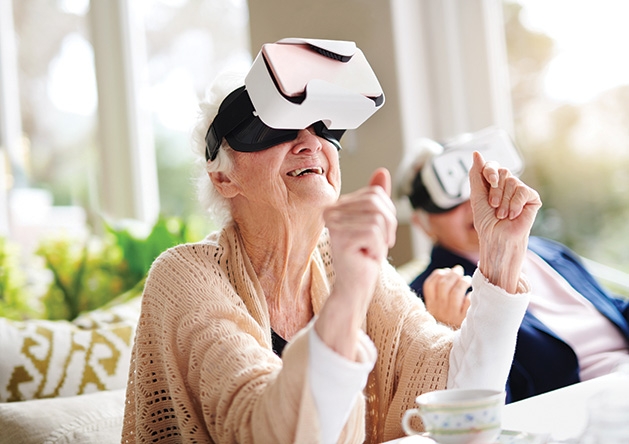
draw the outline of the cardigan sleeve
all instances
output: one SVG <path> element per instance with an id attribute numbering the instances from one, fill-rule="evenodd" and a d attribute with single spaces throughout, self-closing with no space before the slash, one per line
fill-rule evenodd
<path id="1" fill-rule="evenodd" d="M 380 274 L 380 278 L 367 317 L 367 332 L 376 346 L 378 353 L 375 367 L 370 376 L 367 388 L 369 422 L 366 427 L 370 442 L 382 442 L 405 436 L 401 426 L 402 416 L 407 409 L 416 407 L 415 399 L 419 394 L 447 387 L 448 359 L 452 343 L 453 331 L 446 326 L 438 324 L 409 286 L 390 264 L 384 262 Z"/>
<path id="2" fill-rule="evenodd" d="M 309 371 L 312 390 L 321 426 L 321 439 L 323 444 L 332 444 L 337 443 L 342 430 L 358 398 L 362 397 L 362 392 L 366 385 L 368 374 L 372 370 L 377 354 L 375 347 L 367 335 L 361 332 L 358 350 L 359 359 L 357 362 L 351 361 L 332 350 L 320 339 L 313 327 L 309 334 L 310 353 L 309 358 Z"/>

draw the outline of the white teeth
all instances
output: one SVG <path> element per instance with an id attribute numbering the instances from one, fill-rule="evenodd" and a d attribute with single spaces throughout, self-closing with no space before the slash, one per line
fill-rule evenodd
<path id="1" fill-rule="evenodd" d="M 289 171 L 289 176 L 296 177 L 305 173 L 318 174 L 322 174 L 323 172 L 322 168 L 320 167 L 311 167 L 307 168 L 303 168 L 294 170 L 290 172 Z"/>

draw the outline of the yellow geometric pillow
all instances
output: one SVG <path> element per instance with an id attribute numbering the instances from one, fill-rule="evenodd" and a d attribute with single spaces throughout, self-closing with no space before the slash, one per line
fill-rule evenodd
<path id="1" fill-rule="evenodd" d="M 0 402 L 20 401 L 43 398 L 62 397 L 113 389 L 124 388 L 126 384 L 132 344 L 139 311 L 134 316 L 130 310 L 124 319 L 102 311 L 94 313 L 95 319 L 90 319 L 89 312 L 76 322 L 39 320 L 17 321 L 0 318 Z M 139 308 L 139 297 L 130 306 Z"/>

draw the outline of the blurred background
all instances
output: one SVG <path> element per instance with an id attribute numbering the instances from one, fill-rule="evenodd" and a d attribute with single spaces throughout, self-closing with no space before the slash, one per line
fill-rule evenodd
<path id="1" fill-rule="evenodd" d="M 366 54 L 383 85 L 388 103 L 360 129 L 348 132 L 342 141 L 343 192 L 352 191 L 365 183 L 374 167 L 385 165 L 394 173 L 405 149 L 420 136 L 440 140 L 495 124 L 509 130 L 526 161 L 524 180 L 540 192 L 544 204 L 533 233 L 561 241 L 586 258 L 615 290 L 629 284 L 629 145 L 629 30 L 624 21 L 629 14 L 629 2 L 622 0 L 329 0 L 315 1 L 239 0 L 0 0 L 0 235 L 26 252 L 36 251 L 47 236 L 60 234 L 90 237 L 122 222 L 147 234 L 160 218 L 174 218 L 202 235 L 212 227 L 197 204 L 193 179 L 197 173 L 190 147 L 190 131 L 196 119 L 197 102 L 217 74 L 226 69 L 246 69 L 262 44 L 291 36 L 353 40 Z M 399 202 L 400 228 L 398 245 L 390 253 L 395 266 L 426 253 L 423 240 L 409 228 L 407 208 Z"/>

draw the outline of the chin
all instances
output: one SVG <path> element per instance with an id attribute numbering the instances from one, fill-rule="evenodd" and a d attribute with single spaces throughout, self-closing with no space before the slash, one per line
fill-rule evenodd
<path id="1" fill-rule="evenodd" d="M 339 197 L 339 193 L 334 189 L 330 189 L 332 190 L 322 192 L 320 195 L 320 199 L 323 203 L 323 205 L 328 206 L 332 205 L 337 202 L 337 201 Z"/>
<path id="2" fill-rule="evenodd" d="M 337 202 L 338 198 L 338 194 L 332 188 L 327 190 L 320 190 L 316 192 L 311 193 L 306 200 L 306 204 L 308 207 L 317 208 L 323 209 L 332 205 Z"/>

